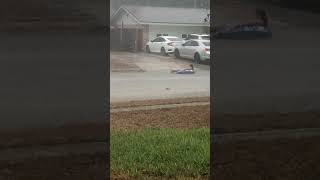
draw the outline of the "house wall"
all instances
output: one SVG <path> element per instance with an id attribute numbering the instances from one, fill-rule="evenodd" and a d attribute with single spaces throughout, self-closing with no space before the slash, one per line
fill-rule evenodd
<path id="1" fill-rule="evenodd" d="M 136 41 L 136 51 L 140 51 L 143 50 L 144 46 L 144 41 L 148 42 L 146 41 L 148 33 L 147 29 L 145 29 L 145 26 L 143 26 L 137 23 L 137 22 L 133 17 L 129 15 L 124 11 L 123 11 L 117 15 L 116 19 L 113 23 L 112 25 L 116 26 L 119 33 L 115 33 L 113 34 L 120 37 L 118 38 L 114 37 L 110 39 L 120 39 L 121 29 L 123 24 L 122 34 L 122 41 L 117 42 L 113 42 L 116 44 L 120 44 L 119 46 L 121 50 L 128 50 L 129 46 L 132 41 Z"/>
<path id="2" fill-rule="evenodd" d="M 149 25 L 143 25 L 142 38 L 142 49 L 145 50 L 146 45 L 149 40 Z"/>
<path id="3" fill-rule="evenodd" d="M 193 33 L 200 34 L 206 33 L 205 27 L 201 26 L 184 26 L 160 25 L 149 25 L 149 38 L 147 39 L 151 40 L 157 37 L 157 34 L 167 34 L 170 36 L 176 36 L 180 38 L 182 38 L 182 34 L 189 34 Z"/>
<path id="4" fill-rule="evenodd" d="M 115 22 L 116 26 L 121 27 L 122 25 L 122 21 L 123 23 L 123 27 L 126 28 L 133 28 L 137 26 L 138 25 L 134 18 L 133 18 L 129 15 L 127 15 L 123 10 L 122 13 L 119 13 L 116 21 Z"/>
<path id="5" fill-rule="evenodd" d="M 142 35 L 135 38 L 139 38 L 138 42 L 143 44 L 139 47 L 142 47 L 142 50 L 145 50 L 145 45 L 146 47 L 147 42 L 155 38 L 156 38 L 157 34 L 167 34 L 170 36 L 176 36 L 180 38 L 182 38 L 182 34 L 187 34 L 196 33 L 201 34 L 210 32 L 208 31 L 209 27 L 199 26 L 191 26 L 169 25 L 139 25 L 134 18 L 129 15 L 127 16 L 126 12 L 122 11 L 116 18 L 116 20 L 113 24 L 113 25 L 119 27 L 117 28 L 121 28 L 123 21 L 123 28 L 126 29 L 142 29 Z"/>

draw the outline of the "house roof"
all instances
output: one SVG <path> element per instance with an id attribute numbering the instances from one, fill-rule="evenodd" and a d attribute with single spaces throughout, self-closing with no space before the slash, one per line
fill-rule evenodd
<path id="1" fill-rule="evenodd" d="M 209 26 L 209 23 L 204 22 L 204 18 L 206 18 L 208 13 L 208 10 L 204 9 L 192 8 L 183 8 L 161 7 L 139 6 L 123 6 L 119 8 L 119 10 L 114 13 L 111 19 L 112 19 L 116 18 L 120 11 L 124 11 L 130 15 L 140 24 L 176 24 L 205 26 Z"/>

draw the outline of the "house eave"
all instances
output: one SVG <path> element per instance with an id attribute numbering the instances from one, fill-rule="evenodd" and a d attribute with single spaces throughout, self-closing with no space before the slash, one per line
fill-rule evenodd
<path id="1" fill-rule="evenodd" d="M 136 23 L 140 25 L 159 25 L 176 26 L 184 26 L 201 27 L 210 27 L 210 24 L 208 23 L 177 23 L 159 22 L 150 22 L 144 21 L 140 19 L 137 17 L 132 13 L 124 6 L 122 6 L 112 15 L 111 19 L 111 23 L 115 20 L 116 16 L 120 13 L 121 10 L 125 12 L 127 15 L 131 16 Z"/>
<path id="2" fill-rule="evenodd" d="M 118 15 L 121 10 L 122 10 L 134 19 L 134 21 L 138 24 L 142 24 L 129 10 L 124 7 L 120 7 L 112 16 L 111 18 L 111 22 L 113 22 L 114 21 L 116 16 Z"/>
<path id="3" fill-rule="evenodd" d="M 146 25 L 159 25 L 174 26 L 191 26 L 195 27 L 193 26 L 202 27 L 210 27 L 210 24 L 193 24 L 189 23 L 191 24 L 185 23 L 168 23 L 152 22 L 142 22 L 139 24 Z"/>

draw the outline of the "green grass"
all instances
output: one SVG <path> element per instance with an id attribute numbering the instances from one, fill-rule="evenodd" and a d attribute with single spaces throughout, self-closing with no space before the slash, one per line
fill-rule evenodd
<path id="1" fill-rule="evenodd" d="M 147 129 L 139 131 L 115 132 L 111 132 L 111 168 L 112 174 L 123 174 L 134 177 L 144 176 L 169 177 L 191 177 L 208 176 L 209 172 L 210 142 L 209 128 L 201 128 L 199 129 Z"/>

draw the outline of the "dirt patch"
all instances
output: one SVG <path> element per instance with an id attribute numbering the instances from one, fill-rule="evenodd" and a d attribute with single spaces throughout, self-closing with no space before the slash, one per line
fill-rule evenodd
<path id="1" fill-rule="evenodd" d="M 144 70 L 140 68 L 140 67 L 135 64 L 134 60 L 130 60 L 130 58 L 127 58 L 123 57 L 124 58 L 119 57 L 111 56 L 110 61 L 111 68 L 111 72 L 144 72 Z"/>
<path id="2" fill-rule="evenodd" d="M 193 178 L 187 177 L 176 177 L 174 178 L 170 178 L 173 180 L 207 180 L 210 178 L 208 177 L 197 177 Z M 134 178 L 128 176 L 119 174 L 114 174 L 116 175 L 112 175 L 111 178 L 113 180 L 130 180 Z M 158 180 L 162 180 L 165 178 L 161 177 L 149 176 L 145 175 L 147 176 L 144 176 L 144 179 L 151 179 Z M 168 178 L 169 180 L 171 179 L 169 178 Z"/>
<path id="3" fill-rule="evenodd" d="M 215 144 L 215 157 L 213 169 L 215 175 L 215 179 L 238 179 L 255 180 L 259 179 L 274 180 L 309 180 L 318 179 L 320 176 L 320 167 L 318 163 L 320 160 L 320 146 L 319 141 L 320 137 L 311 137 L 313 138 L 293 139 L 281 139 L 270 141 L 242 141 L 225 144 Z"/>
<path id="4" fill-rule="evenodd" d="M 114 113 L 111 114 L 111 120 L 110 124 L 111 130 L 130 130 L 148 128 L 152 127 L 153 128 L 192 128 L 209 127 L 210 120 L 210 105 L 205 105 L 203 106 L 183 107 L 179 107 L 172 109 L 162 109 L 143 111 L 124 112 Z"/>
<path id="5" fill-rule="evenodd" d="M 320 112 L 313 112 L 295 112 L 281 113 L 275 112 L 251 114 L 232 114 L 218 113 L 213 116 L 214 128 L 216 133 L 225 133 L 246 132 L 271 130 L 311 128 L 320 128 Z M 111 113 L 111 128 L 120 129 L 142 128 L 147 126 L 150 127 L 169 127 L 173 128 L 178 127 L 200 127 L 204 122 L 210 122 L 210 106 L 198 106 L 194 107 L 182 107 L 170 109 L 163 109 L 144 111 L 123 112 Z M 179 104 L 197 102 L 209 102 L 210 98 L 208 97 L 204 97 L 200 98 L 188 98 L 161 100 L 137 101 L 114 103 L 111 105 L 111 109 L 124 108 L 169 104 Z M 184 122 L 182 119 L 188 119 Z"/>
<path id="6" fill-rule="evenodd" d="M 203 102 L 208 102 L 210 101 L 210 97 L 199 97 L 195 98 L 185 98 L 167 99 L 159 99 L 144 101 L 138 101 L 120 102 L 112 103 L 111 105 L 111 109 L 116 108 L 123 108 L 141 106 L 149 106 L 154 105 L 173 104 L 180 104 L 184 103 Z"/>
<path id="7" fill-rule="evenodd" d="M 139 66 L 135 65 L 136 64 L 120 61 L 118 62 L 112 61 L 111 66 L 111 71 L 114 72 L 144 72 L 144 70 L 140 69 Z"/>

